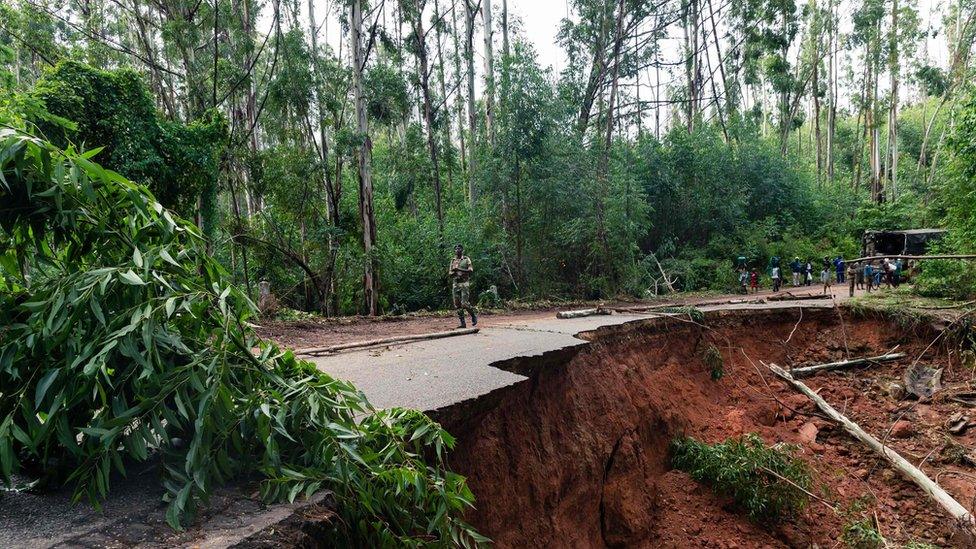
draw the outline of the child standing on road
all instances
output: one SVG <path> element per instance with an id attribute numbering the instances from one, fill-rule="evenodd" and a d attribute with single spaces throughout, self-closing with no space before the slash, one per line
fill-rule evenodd
<path id="1" fill-rule="evenodd" d="M 846 277 L 849 287 L 849 296 L 854 298 L 857 270 L 855 264 L 849 264 L 847 267 Z"/>
<path id="2" fill-rule="evenodd" d="M 869 294 L 872 291 L 874 283 L 874 268 L 872 262 L 867 262 L 864 266 L 864 276 L 866 289 Z"/>
<path id="3" fill-rule="evenodd" d="M 773 291 L 778 292 L 780 287 L 781 281 L 780 266 L 774 266 L 771 271 L 771 275 L 773 286 Z"/>
<path id="4" fill-rule="evenodd" d="M 821 282 L 823 285 L 823 293 L 827 295 L 830 291 L 831 283 L 831 274 L 828 266 L 825 266 L 821 272 Z"/>
<path id="5" fill-rule="evenodd" d="M 759 276 L 757 271 L 754 267 L 750 274 L 750 288 L 753 293 L 758 293 L 759 289 Z"/>

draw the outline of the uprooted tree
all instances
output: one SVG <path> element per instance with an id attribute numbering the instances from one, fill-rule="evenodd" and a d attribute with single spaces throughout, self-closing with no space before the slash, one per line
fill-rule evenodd
<path id="1" fill-rule="evenodd" d="M 108 496 L 113 470 L 124 473 L 129 464 L 158 458 L 171 526 L 185 525 L 216 485 L 246 473 L 262 475 L 261 492 L 269 500 L 290 499 L 325 489 L 335 492 L 341 523 L 336 535 L 360 545 L 447 543 L 473 544 L 483 539 L 458 517 L 474 500 L 464 478 L 445 469 L 444 454 L 454 440 L 424 413 L 403 409 L 377 410 L 352 385 L 335 379 L 257 339 L 246 323 L 254 308 L 248 297 L 228 282 L 222 267 L 208 254 L 198 228 L 164 209 L 148 190 L 91 161 L 97 151 L 64 150 L 15 128 L 0 127 L 0 476 L 7 485 L 22 477 L 43 483 L 73 483 L 77 497 L 97 501 Z"/>

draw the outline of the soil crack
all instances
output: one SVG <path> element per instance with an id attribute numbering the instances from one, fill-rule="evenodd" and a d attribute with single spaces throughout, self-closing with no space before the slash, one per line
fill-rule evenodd
<path id="1" fill-rule="evenodd" d="M 599 514 L 601 539 L 606 547 L 615 546 L 610 544 L 607 539 L 606 509 L 605 506 L 605 491 L 606 483 L 618 452 L 625 436 L 636 431 L 634 428 L 624 432 L 617 438 L 605 463 L 600 492 Z"/>

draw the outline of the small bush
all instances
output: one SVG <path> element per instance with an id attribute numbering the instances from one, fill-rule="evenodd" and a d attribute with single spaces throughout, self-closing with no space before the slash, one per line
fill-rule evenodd
<path id="1" fill-rule="evenodd" d="M 916 291 L 921 295 L 927 297 L 939 297 L 962 300 L 970 299 L 976 295 L 976 266 L 967 261 L 939 260 L 934 260 L 927 262 L 922 262 L 921 268 L 916 280 Z"/>
<path id="2" fill-rule="evenodd" d="M 724 376 L 724 361 L 720 351 L 714 345 L 710 345 L 702 352 L 702 359 L 707 367 L 710 369 L 712 379 L 717 381 Z"/>
<path id="3" fill-rule="evenodd" d="M 697 481 L 709 484 L 717 493 L 732 497 L 736 504 L 746 512 L 750 519 L 759 522 L 774 522 L 796 514 L 808 504 L 807 494 L 812 484 L 812 476 L 808 466 L 796 456 L 796 446 L 782 444 L 767 446 L 757 434 L 747 434 L 742 437 L 711 445 L 686 437 L 675 438 L 671 444 L 672 464 L 675 468 L 687 472 Z"/>
<path id="4" fill-rule="evenodd" d="M 849 522 L 845 525 L 841 537 L 841 541 L 848 547 L 852 549 L 876 549 L 885 546 L 886 541 L 874 526 L 869 518 L 862 519 Z"/>
<path id="5" fill-rule="evenodd" d="M 700 323 L 704 322 L 705 318 L 704 312 L 697 308 L 692 306 L 676 306 L 672 307 L 665 307 L 660 310 L 662 313 L 678 315 L 687 315 L 693 322 Z"/>

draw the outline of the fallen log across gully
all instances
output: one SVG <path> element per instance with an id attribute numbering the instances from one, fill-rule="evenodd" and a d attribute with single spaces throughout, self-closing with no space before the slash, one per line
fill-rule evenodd
<path id="1" fill-rule="evenodd" d="M 952 518 L 956 526 L 966 538 L 968 544 L 972 544 L 976 539 L 976 521 L 969 511 L 939 485 L 895 451 L 861 428 L 855 423 L 837 411 L 820 396 L 803 383 L 795 379 L 791 374 L 775 364 L 768 364 L 767 367 L 777 376 L 793 388 L 806 396 L 817 405 L 822 412 L 856 439 L 884 458 L 892 466 L 907 479 L 919 486 L 928 495 Z"/>

